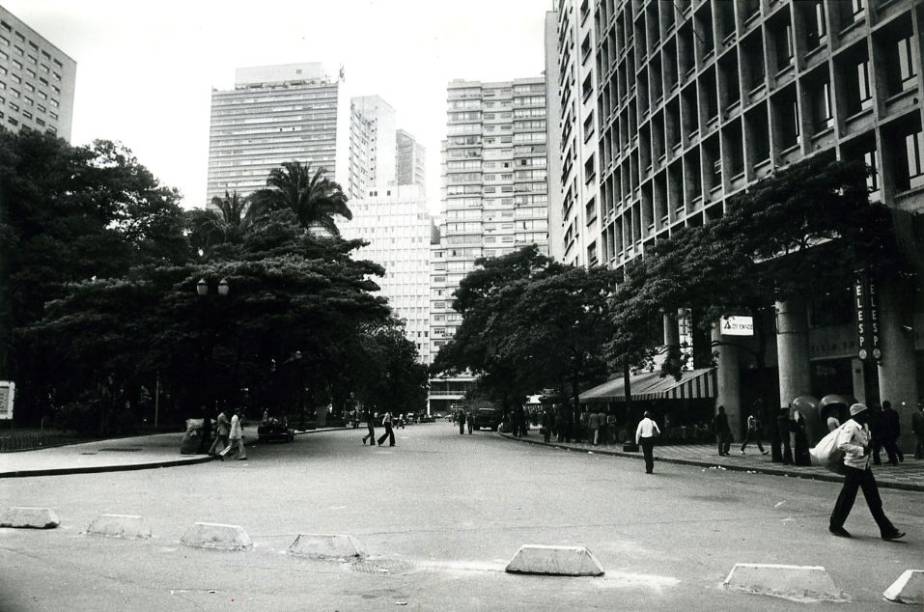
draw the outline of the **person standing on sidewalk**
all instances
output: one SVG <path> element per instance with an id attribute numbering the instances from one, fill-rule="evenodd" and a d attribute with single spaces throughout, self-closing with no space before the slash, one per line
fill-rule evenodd
<path id="1" fill-rule="evenodd" d="M 897 411 L 893 409 L 890 401 L 882 401 L 881 423 L 882 427 L 882 446 L 886 451 L 890 465 L 895 466 L 904 461 L 904 456 L 899 446 L 898 442 L 901 432 L 900 417 Z"/>
<path id="2" fill-rule="evenodd" d="M 655 437 L 661 434 L 656 422 L 651 419 L 651 412 L 645 411 L 642 419 L 639 423 L 637 427 L 635 436 L 636 444 L 642 447 L 644 457 L 646 474 L 653 474 L 653 449 Z"/>
<path id="3" fill-rule="evenodd" d="M 597 412 L 590 412 L 587 418 L 589 427 L 588 442 L 593 446 L 597 446 L 599 441 L 600 420 Z"/>
<path id="4" fill-rule="evenodd" d="M 240 415 L 241 409 L 235 409 L 231 418 L 229 434 L 229 444 L 220 455 L 224 459 L 232 450 L 236 450 L 238 460 L 246 460 L 247 458 L 244 444 L 242 419 Z"/>
<path id="5" fill-rule="evenodd" d="M 749 443 L 755 442 L 761 454 L 766 455 L 767 451 L 763 447 L 760 438 L 760 424 L 757 416 L 750 414 L 747 419 L 747 428 L 744 441 L 740 450 L 741 454 L 744 455 L 746 448 Z"/>
<path id="6" fill-rule="evenodd" d="M 370 408 L 366 407 L 363 412 L 363 417 L 367 424 L 367 434 L 362 439 L 363 445 L 365 445 L 368 439 L 370 446 L 374 446 L 376 440 L 375 433 L 374 416 Z"/>
<path id="7" fill-rule="evenodd" d="M 886 516 L 882 508 L 882 502 L 874 476 L 870 467 L 870 432 L 868 426 L 870 412 L 865 404 L 857 403 L 850 406 L 850 418 L 839 430 L 836 442 L 837 448 L 844 452 L 844 468 L 846 472 L 842 488 L 830 517 L 829 532 L 840 537 L 852 537 L 844 526 L 854 503 L 858 489 L 862 490 L 870 511 L 880 530 L 881 538 L 885 540 L 894 540 L 903 537 L 905 533 L 896 528 Z"/>
<path id="8" fill-rule="evenodd" d="M 793 458 L 790 440 L 790 435 L 792 431 L 790 413 L 788 407 L 781 407 L 776 419 L 777 427 L 777 431 L 779 438 L 779 444 L 781 447 L 781 459 L 783 464 L 793 464 Z"/>
<path id="9" fill-rule="evenodd" d="M 392 415 L 390 411 L 387 410 L 383 418 L 383 424 L 385 431 L 382 436 L 379 437 L 378 442 L 378 446 L 382 446 L 383 442 L 387 439 L 389 440 L 389 446 L 395 446 L 395 438 L 392 425 Z"/>
<path id="10" fill-rule="evenodd" d="M 474 423 L 474 411 L 469 411 L 465 416 L 465 420 L 467 427 L 468 434 L 470 435 L 473 433 Z"/>
<path id="11" fill-rule="evenodd" d="M 466 418 L 464 410 L 460 409 L 456 415 L 458 420 L 459 426 L 459 434 L 464 435 L 465 424 Z"/>
<path id="12" fill-rule="evenodd" d="M 731 442 L 731 433 L 728 422 L 727 416 L 725 412 L 724 406 L 718 406 L 718 412 L 714 418 L 714 428 L 719 456 L 728 456 Z"/>
<path id="13" fill-rule="evenodd" d="M 217 415 L 216 422 L 216 436 L 209 449 L 208 454 L 215 456 L 219 452 L 228 446 L 229 440 L 230 425 L 227 416 L 223 410 Z"/>
<path id="14" fill-rule="evenodd" d="M 918 400 L 918 410 L 912 415 L 912 429 L 916 437 L 916 442 L 915 459 L 924 459 L 924 400 Z"/>

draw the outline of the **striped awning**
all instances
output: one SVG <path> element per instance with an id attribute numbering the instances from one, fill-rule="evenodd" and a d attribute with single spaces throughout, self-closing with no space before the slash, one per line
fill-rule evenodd
<path id="1" fill-rule="evenodd" d="M 662 377 L 659 372 L 647 372 L 630 376 L 630 388 L 633 400 L 680 399 L 692 399 L 713 398 L 716 394 L 716 377 L 714 368 L 703 368 L 690 371 L 685 371 L 679 381 L 670 376 Z M 625 401 L 624 381 L 622 376 L 618 376 L 600 385 L 587 390 L 580 394 L 579 399 L 581 403 L 596 401 Z"/>
<path id="2" fill-rule="evenodd" d="M 641 400 L 672 399 L 694 399 L 715 398 L 717 386 L 715 368 L 702 368 L 683 372 L 680 381 L 671 376 L 660 378 L 656 384 L 644 390 L 640 390 L 638 394 L 633 392 L 633 398 Z"/>

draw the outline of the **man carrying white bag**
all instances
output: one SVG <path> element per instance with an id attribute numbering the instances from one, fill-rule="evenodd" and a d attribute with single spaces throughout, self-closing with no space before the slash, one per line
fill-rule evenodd
<path id="1" fill-rule="evenodd" d="M 858 489 L 862 489 L 869 508 L 880 529 L 882 540 L 894 540 L 903 537 L 905 533 L 897 529 L 885 515 L 875 479 L 869 466 L 870 446 L 870 433 L 868 427 L 869 412 L 866 405 L 857 402 L 850 407 L 851 419 L 824 437 L 810 452 L 812 464 L 826 467 L 830 471 L 844 475 L 844 483 L 830 518 L 829 531 L 838 537 L 851 537 L 844 525 L 854 503 Z"/>

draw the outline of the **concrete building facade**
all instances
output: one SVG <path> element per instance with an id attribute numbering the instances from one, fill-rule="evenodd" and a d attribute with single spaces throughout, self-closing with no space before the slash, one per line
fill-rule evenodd
<path id="1" fill-rule="evenodd" d="M 374 192 L 368 197 L 351 201 L 350 206 L 354 216 L 352 220 L 340 224 L 343 236 L 348 239 L 363 239 L 370 244 L 356 251 L 355 257 L 373 261 L 385 267 L 385 277 L 373 279 L 380 285 L 382 295 L 387 297 L 397 316 L 405 321 L 407 338 L 416 344 L 422 363 L 429 363 L 431 354 L 429 343 L 430 277 L 429 268 L 431 231 L 432 225 L 423 189 L 416 185 L 392 186 Z"/>
<path id="2" fill-rule="evenodd" d="M 904 212 L 911 221 L 924 210 L 924 136 L 922 132 L 924 3 L 918 0 L 674 0 L 559 0 L 558 56 L 563 82 L 562 100 L 568 87 L 581 87 L 581 99 L 593 103 L 563 125 L 562 150 L 567 151 L 570 125 L 594 124 L 596 134 L 581 160 L 564 155 L 564 166 L 575 161 L 583 165 L 582 181 L 596 191 L 593 223 L 589 212 L 579 225 L 588 237 L 571 251 L 565 233 L 565 261 L 588 265 L 597 260 L 617 269 L 681 228 L 704 225 L 724 214 L 733 197 L 768 175 L 810 156 L 863 161 L 875 171 L 868 181 L 872 199 Z M 910 428 L 910 414 L 924 389 L 924 307 L 920 274 L 876 286 L 882 323 L 882 360 L 860 359 L 856 337 L 856 316 L 850 287 L 838 296 L 816 296 L 776 305 L 778 338 L 766 355 L 780 394 L 766 401 L 786 406 L 795 396 L 840 393 L 873 403 L 888 399 L 901 411 L 905 432 Z M 727 407 L 734 427 L 753 398 L 748 379 L 752 365 L 745 356 L 746 339 L 721 346 L 717 402 Z M 582 65 L 570 83 L 566 74 L 577 60 Z M 562 118 L 574 111 L 563 101 Z M 563 192 L 571 186 L 564 169 Z"/>
<path id="3" fill-rule="evenodd" d="M 233 90 L 212 90 L 207 199 L 234 191 L 243 196 L 263 187 L 270 171 L 287 161 L 309 162 L 313 169 L 324 168 L 353 197 L 361 196 L 361 192 L 350 193 L 350 187 L 360 181 L 350 173 L 350 139 L 353 128 L 353 115 L 343 79 L 335 79 L 325 74 L 319 63 L 303 63 L 282 65 L 241 68 L 236 71 L 235 85 Z"/>
<path id="4" fill-rule="evenodd" d="M 399 185 L 418 185 L 424 188 L 426 179 L 425 162 L 426 149 L 407 131 L 399 129 L 396 135 L 396 180 Z"/>
<path id="5" fill-rule="evenodd" d="M 546 81 L 542 76 L 504 82 L 452 81 L 448 87 L 447 137 L 442 146 L 442 216 L 439 226 L 439 243 L 433 246 L 431 261 L 431 348 L 433 356 L 452 338 L 461 322 L 461 315 L 452 309 L 452 296 L 462 278 L 474 269 L 477 258 L 502 256 L 530 243 L 539 245 L 542 252 L 548 253 L 548 191 L 547 168 Z M 472 384 L 472 377 L 431 379 L 430 410 L 447 412 Z"/>
<path id="6" fill-rule="evenodd" d="M 350 152 L 350 175 L 351 185 L 348 193 L 357 198 L 366 197 L 371 190 L 381 191 L 396 183 L 396 114 L 393 107 L 376 94 L 352 98 L 351 103 L 352 118 Z"/>
<path id="7" fill-rule="evenodd" d="M 70 141 L 76 76 L 76 62 L 60 49 L 0 5 L 0 125 L 12 132 L 27 129 L 49 133 Z"/>

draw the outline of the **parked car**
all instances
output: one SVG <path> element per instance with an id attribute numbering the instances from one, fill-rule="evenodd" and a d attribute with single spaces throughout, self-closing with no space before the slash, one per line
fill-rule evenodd
<path id="1" fill-rule="evenodd" d="M 294 432 L 289 426 L 287 417 L 271 417 L 259 423 L 258 430 L 258 440 L 261 442 L 267 442 L 276 440 L 280 440 L 284 442 L 292 442 L 294 439 Z"/>

